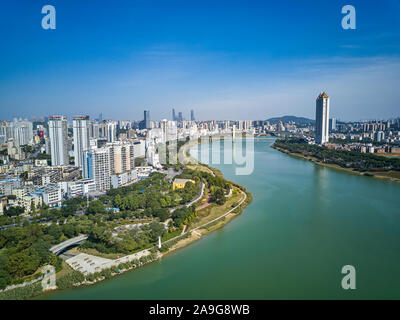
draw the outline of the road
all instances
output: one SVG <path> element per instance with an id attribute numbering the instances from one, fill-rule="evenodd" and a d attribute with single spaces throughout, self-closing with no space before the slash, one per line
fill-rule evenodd
<path id="1" fill-rule="evenodd" d="M 205 186 L 204 182 L 202 182 L 202 185 L 200 193 L 196 198 L 189 202 L 189 203 L 178 206 L 170 209 L 170 213 L 171 213 L 180 208 L 185 207 L 183 206 L 189 207 L 202 198 L 204 194 Z"/>
<path id="2" fill-rule="evenodd" d="M 230 210 L 224 214 L 208 222 L 193 229 L 186 231 L 189 232 L 198 232 L 196 231 L 210 224 L 221 219 L 229 214 L 242 205 L 247 198 L 247 194 L 241 190 L 240 190 L 244 197 L 240 202 L 240 203 Z M 175 240 L 183 235 L 183 233 L 180 234 L 182 235 L 177 236 L 166 241 L 163 243 L 166 243 L 170 241 Z"/>
<path id="3" fill-rule="evenodd" d="M 24 222 L 26 221 L 30 222 L 35 218 L 28 216 L 30 217 L 24 217 L 24 220 L 20 223 L 13 224 L 4 226 L 0 226 L 0 231 L 3 230 L 10 228 L 18 227 L 19 226 L 23 226 Z M 52 218 L 43 218 L 41 219 L 37 219 L 36 222 L 38 223 L 47 222 L 52 220 Z M 85 214 L 83 210 L 81 210 L 71 214 L 73 216 L 77 215 L 79 216 Z"/>

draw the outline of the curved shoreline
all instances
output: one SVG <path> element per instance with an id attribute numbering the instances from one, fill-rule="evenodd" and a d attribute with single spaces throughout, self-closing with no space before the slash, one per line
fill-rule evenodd
<path id="1" fill-rule="evenodd" d="M 197 165 L 199 165 L 209 169 L 215 175 L 221 176 L 222 178 L 240 191 L 243 197 L 235 207 L 229 209 L 228 211 L 217 217 L 192 229 L 188 229 L 186 232 L 179 235 L 164 242 L 165 243 L 179 239 L 176 243 L 175 243 L 165 252 L 157 252 L 157 257 L 152 260 L 135 267 L 131 267 L 124 269 L 117 273 L 112 273 L 111 277 L 109 278 L 102 277 L 90 282 L 91 281 L 86 280 L 80 283 L 75 284 L 69 288 L 61 289 L 57 288 L 50 291 L 44 291 L 37 295 L 29 298 L 38 298 L 44 295 L 53 293 L 54 292 L 62 290 L 73 290 L 74 288 L 88 286 L 96 284 L 105 280 L 110 280 L 115 276 L 130 271 L 132 271 L 143 266 L 159 260 L 165 256 L 178 250 L 186 247 L 214 231 L 222 228 L 233 219 L 241 214 L 244 208 L 250 204 L 252 200 L 252 195 L 242 186 L 234 182 L 225 179 L 221 171 L 217 169 L 201 163 L 197 161 Z M 215 206 L 212 208 L 219 207 L 220 206 Z"/>
<path id="2" fill-rule="evenodd" d="M 344 172 L 355 175 L 367 177 L 374 178 L 382 180 L 386 180 L 398 183 L 400 183 L 400 178 L 379 175 L 379 171 L 375 173 L 376 172 L 361 172 L 355 171 L 351 168 L 344 168 L 338 165 L 333 164 L 325 163 L 319 161 L 313 157 L 309 156 L 305 156 L 301 154 L 297 153 L 290 152 L 282 148 L 278 147 L 274 145 L 271 145 L 271 149 L 272 148 L 288 155 L 292 157 L 309 161 L 317 165 Z"/>

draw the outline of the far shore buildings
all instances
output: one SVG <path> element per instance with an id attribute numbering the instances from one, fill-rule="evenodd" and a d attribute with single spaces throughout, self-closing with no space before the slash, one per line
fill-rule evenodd
<path id="1" fill-rule="evenodd" d="M 329 140 L 329 98 L 325 92 L 322 92 L 318 97 L 316 101 L 316 113 L 315 136 L 315 142 L 321 145 L 327 143 Z"/>

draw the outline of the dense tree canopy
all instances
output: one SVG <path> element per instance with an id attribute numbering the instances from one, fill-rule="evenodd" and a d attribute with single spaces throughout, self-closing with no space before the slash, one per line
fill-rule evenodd
<path id="1" fill-rule="evenodd" d="M 314 145 L 310 145 L 304 141 L 296 138 L 289 139 L 275 140 L 275 146 L 286 150 L 292 153 L 297 153 L 314 157 L 320 161 L 331 164 L 335 164 L 345 168 L 353 168 L 358 171 L 377 171 L 400 170 L 400 159 L 388 158 L 372 154 L 369 154 L 352 151 L 340 150 L 332 150 L 322 146 Z"/>

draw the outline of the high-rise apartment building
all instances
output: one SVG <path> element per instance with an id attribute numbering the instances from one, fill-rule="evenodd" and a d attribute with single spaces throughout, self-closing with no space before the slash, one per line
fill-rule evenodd
<path id="1" fill-rule="evenodd" d="M 100 126 L 98 122 L 95 121 L 91 123 L 90 128 L 90 133 L 89 137 L 91 138 L 98 139 L 100 136 Z"/>
<path id="2" fill-rule="evenodd" d="M 112 174 L 119 174 L 130 171 L 134 169 L 134 148 L 132 143 L 128 142 L 119 142 L 109 145 L 110 150 L 110 165 Z"/>
<path id="3" fill-rule="evenodd" d="M 106 126 L 107 134 L 107 142 L 112 143 L 116 140 L 116 123 L 111 121 L 107 123 L 107 128 Z"/>
<path id="4" fill-rule="evenodd" d="M 83 177 L 85 178 L 94 179 L 96 186 L 96 190 L 100 191 L 103 190 L 108 190 L 110 187 L 111 175 L 117 175 L 132 171 L 135 167 L 134 156 L 134 143 L 130 142 L 123 142 L 119 141 L 114 143 L 107 143 L 104 147 L 83 152 Z"/>
<path id="5" fill-rule="evenodd" d="M 317 97 L 316 104 L 316 113 L 315 136 L 315 142 L 318 144 L 326 144 L 329 140 L 329 98 L 325 92 L 323 92 Z"/>
<path id="6" fill-rule="evenodd" d="M 0 124 L 0 136 L 4 136 L 3 142 L 5 142 L 9 139 L 13 139 L 14 143 L 20 146 L 25 145 L 33 145 L 33 125 L 31 121 L 19 119 L 14 119 L 11 123 L 4 122 Z"/>
<path id="7" fill-rule="evenodd" d="M 51 158 L 51 162 L 52 166 L 63 165 L 68 165 L 69 163 L 68 149 L 67 144 L 68 140 L 67 125 L 67 120 L 65 116 L 51 116 L 48 121 L 49 131 L 50 146 Z"/>
<path id="8" fill-rule="evenodd" d="M 110 186 L 111 173 L 110 154 L 110 148 L 105 147 L 98 149 L 94 149 L 90 151 L 84 151 L 83 155 L 83 177 L 86 178 L 94 179 L 97 191 L 109 190 Z"/>
<path id="9" fill-rule="evenodd" d="M 89 143 L 90 127 L 89 116 L 77 116 L 73 118 L 73 133 L 74 151 L 75 165 L 82 168 L 83 164 L 83 151 L 89 150 Z"/>

